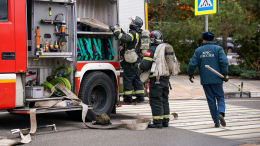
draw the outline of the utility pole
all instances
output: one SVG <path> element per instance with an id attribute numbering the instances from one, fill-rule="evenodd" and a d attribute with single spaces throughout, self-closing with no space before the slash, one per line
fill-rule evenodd
<path id="1" fill-rule="evenodd" d="M 205 32 L 208 32 L 208 15 L 205 15 Z"/>

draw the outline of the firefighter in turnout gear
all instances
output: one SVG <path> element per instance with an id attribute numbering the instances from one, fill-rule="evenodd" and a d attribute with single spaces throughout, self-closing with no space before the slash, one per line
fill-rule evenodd
<path id="1" fill-rule="evenodd" d="M 150 101 L 150 105 L 152 110 L 153 120 L 153 124 L 149 124 L 148 127 L 151 128 L 157 128 L 168 127 L 170 112 L 168 99 L 169 91 L 169 81 L 170 77 L 168 76 L 160 76 L 160 79 L 158 84 L 156 81 L 156 77 L 150 75 L 150 91 L 149 95 Z M 151 69 L 154 59 L 153 61 L 154 54 L 158 45 L 165 42 L 163 41 L 163 37 L 161 32 L 157 30 L 155 30 L 150 33 L 151 45 L 151 47 L 149 48 L 145 54 L 143 59 L 140 63 L 135 66 L 140 70 L 146 71 Z"/>
<path id="2" fill-rule="evenodd" d="M 122 64 L 124 71 L 123 77 L 124 91 L 124 102 L 132 103 L 133 101 L 137 102 L 141 102 L 144 101 L 144 89 L 143 84 L 140 79 L 140 77 L 141 71 L 135 68 L 135 64 L 141 61 L 140 49 L 141 43 L 140 41 L 142 29 L 141 28 L 143 24 L 143 22 L 141 18 L 137 16 L 133 17 L 131 17 L 131 22 L 129 27 L 130 29 L 129 33 L 123 33 L 119 30 L 112 26 L 110 26 L 110 28 L 116 37 L 117 38 L 121 40 L 121 42 L 125 43 L 126 45 L 124 57 Z M 133 93 L 133 88 L 134 86 L 135 96 L 137 97 L 134 101 L 132 97 Z M 130 58 L 130 61 L 126 59 Z"/>

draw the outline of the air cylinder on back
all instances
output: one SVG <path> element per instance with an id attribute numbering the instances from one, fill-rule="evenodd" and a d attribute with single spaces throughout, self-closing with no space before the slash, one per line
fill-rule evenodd
<path id="1" fill-rule="evenodd" d="M 167 44 L 165 48 L 165 59 L 167 63 L 169 69 L 169 73 L 172 74 L 172 72 L 174 65 L 174 57 L 173 59 L 174 55 L 174 51 L 172 46 L 168 44 Z"/>
<path id="2" fill-rule="evenodd" d="M 145 55 L 146 51 L 149 49 L 150 45 L 150 36 L 149 38 L 150 31 L 148 30 L 143 30 L 142 32 L 141 43 L 141 47 L 140 48 L 143 55 Z"/>

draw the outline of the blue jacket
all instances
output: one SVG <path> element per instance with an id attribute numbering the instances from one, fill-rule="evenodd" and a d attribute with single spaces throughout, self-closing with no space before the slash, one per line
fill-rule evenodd
<path id="1" fill-rule="evenodd" d="M 202 86 L 204 84 L 212 84 L 223 83 L 222 79 L 218 76 L 206 68 L 205 65 L 208 65 L 217 71 L 222 74 L 227 73 L 228 73 L 228 60 L 226 55 L 224 54 L 223 49 L 222 47 L 216 45 L 216 43 L 212 42 L 204 42 L 201 47 L 197 48 L 194 53 L 194 55 L 190 60 L 188 72 L 189 75 L 193 75 L 194 71 L 198 65 L 199 68 L 201 81 Z"/>

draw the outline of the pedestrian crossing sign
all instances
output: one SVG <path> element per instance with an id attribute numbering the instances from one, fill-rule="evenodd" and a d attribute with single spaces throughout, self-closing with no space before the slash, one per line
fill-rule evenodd
<path id="1" fill-rule="evenodd" d="M 195 15 L 202 15 L 213 14 L 218 13 L 218 0 L 195 0 Z"/>

